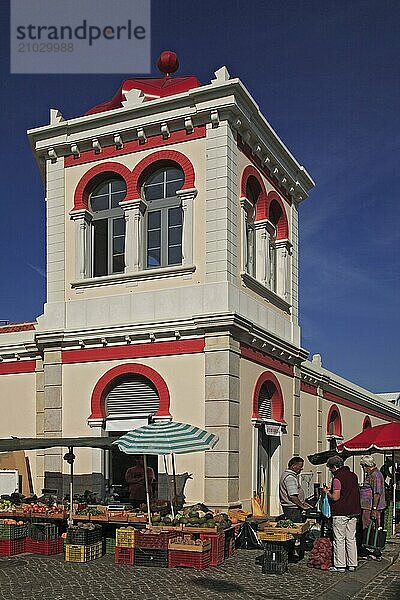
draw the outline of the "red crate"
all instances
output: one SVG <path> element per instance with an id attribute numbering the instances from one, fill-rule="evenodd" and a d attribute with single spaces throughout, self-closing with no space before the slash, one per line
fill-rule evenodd
<path id="1" fill-rule="evenodd" d="M 26 552 L 44 555 L 52 555 L 60 553 L 63 551 L 63 540 L 60 538 L 51 539 L 43 540 L 36 540 L 28 537 L 26 539 L 25 548 Z"/>
<path id="2" fill-rule="evenodd" d="M 211 540 L 211 566 L 218 566 L 224 562 L 225 540 L 225 532 L 219 533 L 211 533 L 213 534 L 204 533 L 200 534 L 200 539 L 205 540 Z"/>
<path id="3" fill-rule="evenodd" d="M 25 552 L 25 539 L 21 539 L 19 540 L 0 540 L 0 556 L 10 556 L 20 554 Z"/>
<path id="4" fill-rule="evenodd" d="M 158 549 L 167 550 L 169 540 L 177 536 L 177 531 L 162 531 L 158 533 L 144 533 L 139 530 L 135 530 L 135 535 L 134 542 L 135 548 L 148 549 Z"/>
<path id="5" fill-rule="evenodd" d="M 202 552 L 195 552 L 174 550 L 170 550 L 168 558 L 168 565 L 170 568 L 179 567 L 186 567 L 193 568 L 199 570 L 203 570 L 211 566 L 211 551 L 209 550 Z"/>
<path id="6" fill-rule="evenodd" d="M 134 552 L 135 552 L 134 548 L 120 547 L 115 547 L 115 563 L 122 564 L 133 565 L 134 563 Z"/>
<path id="7" fill-rule="evenodd" d="M 235 540 L 233 539 L 228 539 L 230 540 L 226 540 L 225 545 L 226 558 L 228 558 L 234 555 L 236 550 L 235 544 Z"/>

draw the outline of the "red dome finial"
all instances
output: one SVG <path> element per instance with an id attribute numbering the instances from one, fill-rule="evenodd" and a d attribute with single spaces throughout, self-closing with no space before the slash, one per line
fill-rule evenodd
<path id="1" fill-rule="evenodd" d="M 157 67 L 166 77 L 175 72 L 176 72 L 179 67 L 179 61 L 176 53 L 172 51 L 165 51 L 160 54 L 157 63 Z"/>

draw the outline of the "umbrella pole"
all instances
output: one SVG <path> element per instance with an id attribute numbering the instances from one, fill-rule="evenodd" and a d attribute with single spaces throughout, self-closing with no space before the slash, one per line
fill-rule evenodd
<path id="1" fill-rule="evenodd" d="M 70 500 L 69 525 L 73 525 L 73 484 L 74 470 L 74 466 L 73 447 L 69 447 L 68 451 L 71 457 L 70 462 L 70 482 L 69 486 Z"/>
<path id="2" fill-rule="evenodd" d="M 175 516 L 174 509 L 172 500 L 171 495 L 171 490 L 168 472 L 166 455 L 163 455 L 164 467 L 166 475 L 167 482 L 167 486 L 168 494 L 171 504 L 171 511 L 174 518 Z"/>
<path id="3" fill-rule="evenodd" d="M 177 490 L 176 473 L 175 456 L 173 452 L 171 455 L 172 465 L 173 476 L 174 494 L 175 499 L 177 496 Z"/>
<path id="4" fill-rule="evenodd" d="M 145 454 L 143 454 L 144 464 L 145 483 L 146 493 L 147 506 L 148 514 L 148 521 L 150 526 L 152 525 L 151 516 L 150 498 L 149 489 L 148 475 L 147 468 L 147 458 Z"/>

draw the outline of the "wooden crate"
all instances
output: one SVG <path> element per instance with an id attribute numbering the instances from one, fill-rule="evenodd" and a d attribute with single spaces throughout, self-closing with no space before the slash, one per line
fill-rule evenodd
<path id="1" fill-rule="evenodd" d="M 259 531 L 258 530 L 257 535 L 258 539 L 268 541 L 288 541 L 293 539 L 293 535 L 284 531 L 280 528 L 278 528 L 278 531 L 271 530 Z"/>
<path id="2" fill-rule="evenodd" d="M 176 543 L 174 541 L 170 541 L 168 545 L 168 550 L 180 551 L 197 552 L 207 552 L 211 550 L 211 540 L 203 540 L 203 542 L 201 545 Z"/>

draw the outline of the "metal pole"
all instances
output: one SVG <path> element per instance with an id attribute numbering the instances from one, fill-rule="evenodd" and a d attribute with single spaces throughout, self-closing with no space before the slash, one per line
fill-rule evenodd
<path id="1" fill-rule="evenodd" d="M 70 498 L 70 502 L 69 525 L 73 525 L 73 487 L 74 467 L 73 448 L 71 445 L 68 449 L 68 451 L 71 457 L 70 462 L 70 483 L 69 488 Z"/>
<path id="2" fill-rule="evenodd" d="M 396 526 L 396 477 L 397 465 L 395 462 L 395 453 L 396 452 L 392 451 L 392 467 L 393 471 L 392 484 L 392 536 L 394 537 L 395 536 Z"/>
<path id="3" fill-rule="evenodd" d="M 164 469 L 165 469 L 167 484 L 168 495 L 171 503 L 171 511 L 174 518 L 175 514 L 172 499 L 172 495 L 169 477 L 167 465 L 167 460 L 166 455 L 163 455 Z"/>
<path id="4" fill-rule="evenodd" d="M 172 466 L 173 476 L 174 493 L 175 499 L 177 496 L 177 487 L 176 476 L 176 472 L 175 457 L 173 452 L 171 455 Z"/>
<path id="5" fill-rule="evenodd" d="M 147 458 L 145 454 L 143 455 L 144 463 L 145 484 L 146 492 L 147 505 L 148 515 L 148 521 L 150 526 L 152 525 L 151 516 L 150 498 L 149 491 L 149 486 L 147 468 Z"/>

